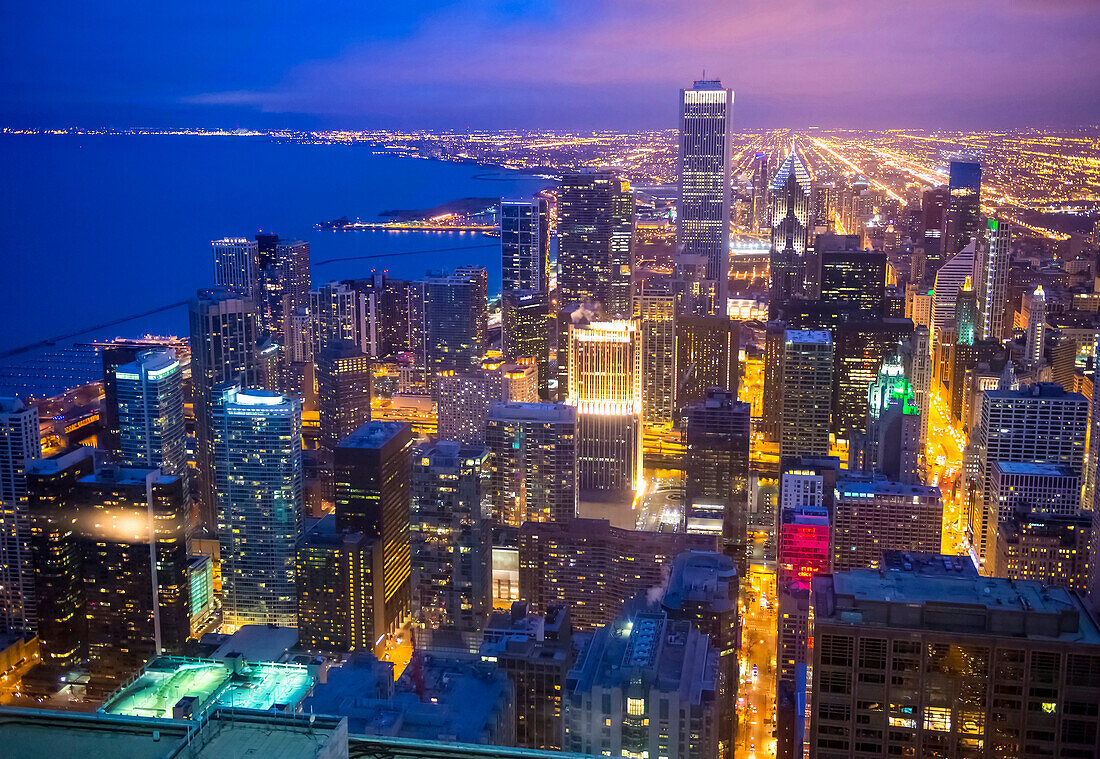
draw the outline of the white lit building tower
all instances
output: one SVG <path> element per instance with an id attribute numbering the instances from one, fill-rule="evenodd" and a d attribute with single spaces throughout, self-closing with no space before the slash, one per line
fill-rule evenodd
<path id="1" fill-rule="evenodd" d="M 36 629 L 34 569 L 31 550 L 30 517 L 28 513 L 26 463 L 41 456 L 38 407 L 25 405 L 19 398 L 3 396 L 0 400 L 0 633 L 32 635 Z"/>
<path id="2" fill-rule="evenodd" d="M 987 236 L 982 246 L 982 260 L 976 268 L 978 288 L 979 326 L 979 338 L 999 340 L 1004 337 L 1004 323 L 1010 262 L 1011 233 L 1009 226 L 996 219 L 989 219 L 987 223 Z"/>
<path id="3" fill-rule="evenodd" d="M 809 245 L 809 231 L 812 225 L 812 177 L 793 144 L 770 185 L 771 214 L 770 282 L 769 286 L 770 310 L 773 315 L 777 306 L 797 294 L 805 292 L 806 282 L 806 256 Z"/>

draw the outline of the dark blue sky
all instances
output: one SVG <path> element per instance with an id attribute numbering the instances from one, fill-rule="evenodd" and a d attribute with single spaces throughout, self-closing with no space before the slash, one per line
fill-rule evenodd
<path id="1" fill-rule="evenodd" d="M 823 125 L 841 127 L 917 126 L 974 128 L 1100 124 L 1100 2 L 1085 0 L 650 0 L 390 2 L 323 0 L 313 3 L 246 0 L 16 2 L 4 0 L 0 52 L 0 124 L 16 126 L 207 126 L 395 128 L 634 128 L 675 126 L 676 90 L 705 70 L 736 89 L 736 122 L 743 127 Z"/>

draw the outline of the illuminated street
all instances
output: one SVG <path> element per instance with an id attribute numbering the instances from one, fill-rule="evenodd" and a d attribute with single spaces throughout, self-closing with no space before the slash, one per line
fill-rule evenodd
<path id="1" fill-rule="evenodd" d="M 737 757 L 765 757 L 774 755 L 776 742 L 773 737 L 776 684 L 776 651 L 777 631 L 775 573 L 755 563 L 750 568 L 749 580 L 742 585 L 742 619 L 741 680 L 738 703 L 739 723 Z"/>

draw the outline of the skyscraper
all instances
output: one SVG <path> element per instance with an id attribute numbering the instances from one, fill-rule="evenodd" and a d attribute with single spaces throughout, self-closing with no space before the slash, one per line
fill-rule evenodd
<path id="1" fill-rule="evenodd" d="M 297 309 L 309 307 L 309 293 L 311 288 L 309 243 L 301 240 L 280 240 L 277 234 L 256 234 L 258 266 L 256 300 L 262 330 L 273 336 L 280 346 L 286 346 L 286 317 Z"/>
<path id="2" fill-rule="evenodd" d="M 675 414 L 676 382 L 676 299 L 664 281 L 663 287 L 651 284 L 652 278 L 640 281 L 635 300 L 635 315 L 641 319 L 642 341 L 642 370 L 643 378 L 642 391 L 643 421 L 649 426 L 671 425 Z"/>
<path id="3" fill-rule="evenodd" d="M 806 256 L 809 245 L 809 233 L 812 222 L 810 214 L 812 178 L 793 144 L 770 185 L 771 207 L 771 243 L 769 267 L 769 283 L 770 313 L 774 317 L 780 304 L 805 291 L 806 285 Z"/>
<path id="4" fill-rule="evenodd" d="M 716 387 L 731 391 L 736 395 L 738 384 L 738 355 L 740 344 L 740 322 L 734 322 L 724 316 L 680 316 L 675 321 L 675 375 L 676 379 L 675 398 L 678 411 L 706 397 L 709 388 Z"/>
<path id="5" fill-rule="evenodd" d="M 554 323 L 551 318 L 549 293 L 542 291 L 518 290 L 512 291 L 505 290 L 503 295 L 502 336 L 504 358 L 511 362 L 526 360 L 533 361 L 537 369 L 539 398 L 544 401 L 549 400 L 550 358 L 551 329 Z"/>
<path id="6" fill-rule="evenodd" d="M 1028 316 L 1026 327 L 1025 361 L 1028 366 L 1037 367 L 1043 363 L 1045 350 L 1046 330 L 1046 296 L 1040 284 L 1030 296 L 1027 310 Z"/>
<path id="7" fill-rule="evenodd" d="M 558 209 L 559 249 L 558 302 L 560 307 L 570 309 L 587 300 L 597 300 L 609 316 L 626 316 L 632 313 L 631 293 L 634 268 L 632 246 L 634 223 L 633 198 L 629 183 L 610 170 L 565 174 L 562 178 Z"/>
<path id="8" fill-rule="evenodd" d="M 950 195 L 948 186 L 924 189 L 922 196 L 921 213 L 923 238 L 922 242 L 925 255 L 925 262 L 921 272 L 917 272 L 917 278 L 932 279 L 940 266 L 949 256 L 945 251 L 943 236 L 947 210 Z"/>
<path id="9" fill-rule="evenodd" d="M 316 362 L 316 373 L 318 392 L 318 407 L 322 445 L 333 451 L 340 441 L 371 419 L 372 369 L 370 357 L 361 351 L 358 345 L 346 342 L 328 344 L 318 355 Z"/>
<path id="10" fill-rule="evenodd" d="M 254 298 L 258 290 L 259 264 L 259 248 L 257 242 L 246 238 L 224 238 L 212 241 L 215 284 L 226 289 L 243 298 Z"/>
<path id="11" fill-rule="evenodd" d="M 827 456 L 829 452 L 829 431 L 833 378 L 833 343 L 829 332 L 815 331 L 787 330 L 783 349 L 780 451 L 780 456 Z"/>
<path id="12" fill-rule="evenodd" d="M 594 498 L 615 500 L 631 497 L 641 472 L 642 438 L 640 424 L 642 397 L 641 356 L 641 334 L 638 319 L 572 324 L 569 334 L 569 404 L 577 408 L 577 477 L 579 490 Z"/>
<path id="13" fill-rule="evenodd" d="M 720 388 L 710 388 L 704 399 L 689 406 L 685 413 L 687 423 L 685 433 L 685 491 L 684 522 L 687 531 L 721 534 L 722 552 L 738 562 L 742 575 L 747 569 L 747 547 L 750 404 L 736 401 L 736 394 Z"/>
<path id="14" fill-rule="evenodd" d="M 911 336 L 913 327 L 908 319 L 884 319 L 873 316 L 867 319 L 851 318 L 840 323 L 833 331 L 834 368 L 832 394 L 832 430 L 837 438 L 852 441 L 856 436 L 864 434 L 868 408 L 868 386 L 877 379 L 883 361 L 895 355 L 899 346 Z"/>
<path id="15" fill-rule="evenodd" d="M 184 419 L 183 371 L 173 349 L 145 351 L 139 354 L 134 362 L 120 366 L 115 371 L 122 462 L 126 467 L 160 468 L 164 474 L 179 476 L 184 482 L 184 495 L 188 494 L 186 483 L 188 472 L 187 438 Z"/>
<path id="16" fill-rule="evenodd" d="M 33 634 L 36 626 L 34 574 L 31 547 L 31 526 L 28 500 L 26 464 L 41 455 L 38 409 L 12 397 L 0 397 L 0 632 L 16 634 Z"/>
<path id="17" fill-rule="evenodd" d="M 819 296 L 821 301 L 884 315 L 886 268 L 886 255 L 883 251 L 861 250 L 859 235 L 817 235 L 814 239 L 813 262 L 820 267 L 819 292 L 811 292 L 810 297 Z"/>
<path id="18" fill-rule="evenodd" d="M 373 600 L 376 628 L 394 633 L 411 610 L 410 581 L 411 566 L 409 536 L 412 430 L 408 424 L 400 422 L 373 421 L 364 425 L 340 442 L 333 457 L 337 529 L 362 533 L 377 540 L 381 551 L 382 582 L 374 585 L 376 595 Z"/>
<path id="19" fill-rule="evenodd" d="M 777 443 L 781 440 L 781 409 L 783 386 L 783 361 L 787 328 L 787 324 L 779 319 L 765 323 L 765 337 L 761 418 L 760 423 L 761 432 L 766 440 Z"/>
<path id="20" fill-rule="evenodd" d="M 347 283 L 341 282 L 329 282 L 309 292 L 309 311 L 312 321 L 312 351 L 315 358 L 326 346 L 346 342 L 354 344 L 367 354 L 370 350 L 370 341 L 366 323 L 366 316 L 368 308 L 366 297 Z"/>
<path id="21" fill-rule="evenodd" d="M 480 446 L 485 444 L 487 420 L 491 403 L 534 403 L 538 402 L 538 379 L 536 367 L 529 364 L 513 364 L 500 361 L 498 353 L 483 360 L 480 369 L 461 372 L 442 372 L 437 377 L 439 390 L 438 413 L 438 436 L 440 440 L 459 442 L 465 445 Z"/>
<path id="22" fill-rule="evenodd" d="M 423 280 L 424 294 L 423 314 L 424 334 L 424 362 L 429 386 L 437 396 L 436 374 L 441 371 L 462 371 L 476 368 L 480 364 L 486 349 L 487 311 L 487 277 L 485 269 L 478 267 L 460 267 L 452 276 L 434 275 Z"/>
<path id="23" fill-rule="evenodd" d="M 956 320 L 955 312 L 959 289 L 964 285 L 966 278 L 974 278 L 975 250 L 974 245 L 968 245 L 945 261 L 936 273 L 933 292 L 931 336 L 931 354 L 935 356 L 944 331 L 954 327 Z"/>
<path id="24" fill-rule="evenodd" d="M 976 159 L 965 156 L 960 156 L 950 160 L 949 173 L 949 195 L 945 218 L 945 230 L 943 238 L 945 257 L 954 255 L 976 240 L 978 234 L 980 221 L 981 169 L 980 163 Z"/>
<path id="25" fill-rule="evenodd" d="M 975 267 L 977 275 L 980 318 L 979 327 L 979 339 L 988 340 L 1001 340 L 1005 335 L 1005 312 L 1007 305 L 1008 274 L 1010 266 L 1011 240 L 1011 229 L 1007 224 L 995 219 L 988 219 L 986 239 L 981 243 L 982 259 Z"/>
<path id="26" fill-rule="evenodd" d="M 221 388 L 213 410 L 214 475 L 221 554 L 225 621 L 235 625 L 254 624 L 296 625 L 295 548 L 303 529 L 304 505 L 300 406 L 297 400 L 266 391 L 230 385 Z"/>
<path id="27" fill-rule="evenodd" d="M 730 138 L 734 93 L 716 80 L 694 81 L 693 87 L 680 91 L 679 152 L 679 202 L 677 208 L 677 254 L 688 257 L 706 257 L 705 277 L 699 302 L 687 304 L 691 313 L 725 316 L 728 291 L 731 188 L 731 142 Z"/>
<path id="28" fill-rule="evenodd" d="M 497 523 L 518 526 L 525 522 L 559 521 L 575 517 L 577 506 L 577 408 L 567 404 L 495 403 L 490 406 L 487 424 L 487 445 L 492 457 L 492 477 L 491 488 L 493 517 Z"/>
<path id="29" fill-rule="evenodd" d="M 527 290 L 537 292 L 549 292 L 549 208 L 546 198 L 537 197 L 532 199 L 500 199 L 500 225 L 502 260 L 502 285 L 504 294 L 517 290 Z"/>
<path id="30" fill-rule="evenodd" d="M 943 505 L 939 488 L 917 484 L 908 485 L 887 480 L 881 477 L 849 477 L 838 480 L 833 514 L 832 567 L 833 571 L 881 565 L 883 552 L 888 550 L 925 553 L 938 551 L 941 543 Z"/>
<path id="31" fill-rule="evenodd" d="M 769 169 L 770 163 L 768 153 L 759 153 L 754 157 L 752 187 L 752 211 L 751 216 L 754 230 L 764 231 L 770 229 L 770 203 L 769 192 L 772 175 Z"/>

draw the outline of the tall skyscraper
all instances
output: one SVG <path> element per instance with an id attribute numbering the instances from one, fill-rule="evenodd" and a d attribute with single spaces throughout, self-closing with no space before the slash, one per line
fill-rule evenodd
<path id="1" fill-rule="evenodd" d="M 246 238 L 224 238 L 212 241 L 214 268 L 214 280 L 215 284 L 226 289 L 243 298 L 254 298 L 258 291 L 259 263 L 259 248 L 257 242 Z"/>
<path id="2" fill-rule="evenodd" d="M 258 266 L 256 300 L 262 330 L 272 335 L 279 345 L 286 346 L 286 316 L 301 308 L 308 308 L 311 285 L 309 243 L 301 240 L 280 240 L 277 234 L 256 234 Z"/>
<path id="3" fill-rule="evenodd" d="M 949 173 L 949 195 L 945 218 L 945 229 L 943 238 L 945 257 L 954 255 L 976 240 L 979 230 L 980 219 L 981 165 L 975 158 L 960 156 L 950 160 Z"/>
<path id="4" fill-rule="evenodd" d="M 925 553 L 938 551 L 941 543 L 943 507 L 939 488 L 917 484 L 909 485 L 874 477 L 846 477 L 837 482 L 833 516 L 832 565 L 833 571 L 881 565 L 883 552 L 888 550 Z"/>
<path id="5" fill-rule="evenodd" d="M 1025 361 L 1028 366 L 1037 367 L 1043 363 L 1044 359 L 1046 336 L 1046 298 L 1041 284 L 1035 290 L 1028 299 L 1025 353 Z"/>
<path id="6" fill-rule="evenodd" d="M 675 321 L 675 375 L 676 379 L 675 398 L 678 411 L 706 397 L 709 388 L 717 387 L 737 393 L 739 376 L 738 355 L 740 344 L 740 323 L 723 316 L 680 316 Z"/>
<path id="7" fill-rule="evenodd" d="M 197 468 L 197 490 L 202 522 L 208 529 L 214 529 L 218 522 L 214 498 L 212 411 L 216 388 L 226 383 L 238 382 L 243 386 L 263 385 L 257 347 L 259 335 L 258 319 L 254 303 L 224 289 L 201 290 L 189 305 L 192 393 L 195 423 L 195 457 Z"/>
<path id="8" fill-rule="evenodd" d="M 188 494 L 186 483 L 188 472 L 187 438 L 184 418 L 183 371 L 173 349 L 142 351 L 134 362 L 120 366 L 115 371 L 122 462 L 126 467 L 159 468 L 166 474 L 177 476 L 184 480 L 184 493 Z"/>
<path id="9" fill-rule="evenodd" d="M 321 443 L 330 450 L 334 450 L 341 440 L 371 419 L 372 372 L 371 359 L 355 344 L 346 342 L 328 344 L 317 356 L 316 372 Z"/>
<path id="10" fill-rule="evenodd" d="M 221 387 L 213 411 L 214 474 L 221 556 L 225 621 L 235 625 L 252 624 L 296 625 L 295 548 L 303 530 L 304 504 L 300 406 L 297 400 L 263 390 L 241 390 L 236 384 Z"/>
<path id="11" fill-rule="evenodd" d="M 770 160 L 767 153 L 759 153 L 754 157 L 752 187 L 752 209 L 751 216 L 754 230 L 763 231 L 770 229 L 770 200 L 769 193 L 772 175 L 769 169 L 770 165 Z"/>
<path id="12" fill-rule="evenodd" d="M 859 235 L 817 235 L 814 239 L 813 254 L 811 264 L 821 267 L 817 280 L 817 291 L 809 293 L 810 297 L 818 297 L 824 302 L 884 315 L 887 256 L 883 251 L 861 250 Z"/>
<path id="13" fill-rule="evenodd" d="M 550 311 L 550 297 L 548 293 L 528 290 L 505 291 L 502 300 L 502 337 L 504 358 L 512 363 L 524 360 L 533 361 L 538 373 L 538 397 L 543 401 L 549 400 L 551 330 L 554 324 Z"/>
<path id="14" fill-rule="evenodd" d="M 641 281 L 635 299 L 635 315 L 641 319 L 642 341 L 642 368 L 643 380 L 642 389 L 643 421 L 649 426 L 671 425 L 676 411 L 676 303 L 674 294 L 670 291 L 667 281 L 660 285 L 652 284 L 652 277 Z"/>
<path id="15" fill-rule="evenodd" d="M 364 425 L 340 442 L 334 454 L 334 476 L 337 529 L 362 533 L 377 540 L 381 551 L 382 584 L 375 583 L 376 596 L 372 599 L 377 628 L 394 633 L 411 610 L 410 581 L 411 568 L 409 534 L 411 453 L 413 442 L 411 426 L 403 422 L 373 421 Z"/>
<path id="16" fill-rule="evenodd" d="M 38 409 L 12 397 L 0 397 L 0 630 L 5 633 L 31 635 L 36 627 L 34 575 L 31 546 L 31 527 L 27 489 L 26 464 L 41 455 Z"/>
<path id="17" fill-rule="evenodd" d="M 577 408 L 577 476 L 579 491 L 594 498 L 615 500 L 632 497 L 641 471 L 642 437 L 640 425 L 642 399 L 641 354 L 641 332 L 638 319 L 572 324 L 569 334 L 569 404 Z"/>
<path id="18" fill-rule="evenodd" d="M 532 199 L 500 199 L 500 225 L 502 260 L 502 281 L 504 294 L 517 290 L 528 290 L 536 292 L 548 292 L 550 288 L 549 277 L 549 208 L 546 198 L 537 197 Z"/>
<path id="19" fill-rule="evenodd" d="M 492 457 L 492 480 L 490 490 L 493 501 L 493 517 L 497 523 L 518 526 L 526 522 L 561 521 L 575 517 L 577 508 L 577 408 L 567 404 L 495 403 L 490 406 L 487 424 L 487 445 Z"/>
<path id="20" fill-rule="evenodd" d="M 837 438 L 850 441 L 865 433 L 868 408 L 868 386 L 877 379 L 883 361 L 895 355 L 900 345 L 910 338 L 913 328 L 908 319 L 885 319 L 873 317 L 868 319 L 851 318 L 840 323 L 833 331 L 834 369 L 832 395 L 832 430 Z"/>
<path id="21" fill-rule="evenodd" d="M 487 422 L 490 406 L 494 403 L 538 403 L 538 379 L 536 367 L 529 364 L 504 363 L 497 354 L 483 360 L 480 369 L 462 372 L 442 372 L 437 378 L 439 390 L 438 413 L 438 436 L 440 440 L 457 442 L 470 446 L 480 446 L 485 444 Z"/>
<path id="22" fill-rule="evenodd" d="M 973 279 L 975 262 L 975 246 L 969 245 L 946 260 L 936 273 L 933 291 L 931 337 L 931 353 L 935 357 L 943 333 L 956 325 L 956 309 L 958 293 L 968 277 Z"/>
<path id="23" fill-rule="evenodd" d="M 737 401 L 735 393 L 719 388 L 710 388 L 704 399 L 689 406 L 685 413 L 687 423 L 685 433 L 685 491 L 684 522 L 687 532 L 701 532 L 721 535 L 722 552 L 737 562 L 743 575 L 747 569 L 749 448 L 750 410 L 749 404 Z"/>
<path id="24" fill-rule="evenodd" d="M 924 326 L 916 326 L 910 344 L 909 369 L 914 399 L 914 403 L 918 408 L 921 420 L 920 427 L 920 440 L 921 450 L 926 445 L 930 415 L 930 400 L 932 376 L 932 358 L 930 352 L 930 337 L 928 328 Z"/>
<path id="25" fill-rule="evenodd" d="M 787 327 L 786 323 L 780 320 L 766 322 L 765 329 L 765 337 L 761 418 L 760 423 L 761 432 L 766 440 L 777 443 L 781 440 L 781 418 L 783 383 L 783 364 Z"/>
<path id="26" fill-rule="evenodd" d="M 368 307 L 366 296 L 345 282 L 330 282 L 310 291 L 309 311 L 312 321 L 312 351 L 316 358 L 326 346 L 343 343 L 354 343 L 364 352 L 370 352 L 370 341 L 366 323 Z"/>
<path id="27" fill-rule="evenodd" d="M 976 266 L 980 317 L 978 335 L 983 340 L 1001 340 L 1005 335 L 1005 322 L 1007 303 L 1008 273 L 1010 268 L 1011 242 L 1011 230 L 1008 224 L 995 219 L 988 219 L 986 239 L 978 245 L 983 258 Z"/>
<path id="28" fill-rule="evenodd" d="M 793 144 L 770 185 L 771 205 L 771 243 L 769 269 L 769 284 L 770 314 L 774 316 L 779 305 L 806 290 L 806 256 L 809 245 L 809 234 L 812 223 L 810 213 L 812 178 Z"/>
<path id="29" fill-rule="evenodd" d="M 728 293 L 731 190 L 731 131 L 734 94 L 732 89 L 724 88 L 719 80 L 701 80 L 680 92 L 679 151 L 679 202 L 677 208 L 677 255 L 689 257 L 705 257 L 706 267 L 701 296 L 697 302 L 686 304 L 690 313 L 725 316 Z"/>
<path id="30" fill-rule="evenodd" d="M 477 368 L 486 352 L 487 308 L 487 277 L 485 269 L 478 267 L 460 267 L 452 276 L 431 276 L 423 280 L 424 294 L 423 314 L 424 334 L 424 362 L 429 386 L 437 396 L 436 374 L 442 371 L 462 371 Z"/>
<path id="31" fill-rule="evenodd" d="M 833 378 L 833 343 L 829 332 L 815 331 L 787 330 L 783 349 L 780 451 L 780 456 L 827 456 L 829 452 L 829 436 Z"/>
<path id="32" fill-rule="evenodd" d="M 948 186 L 924 189 L 921 204 L 921 213 L 923 237 L 922 241 L 925 257 L 925 262 L 922 271 L 917 272 L 917 279 L 934 277 L 940 266 L 949 256 L 945 251 L 943 236 L 947 210 L 950 195 Z"/>
<path id="33" fill-rule="evenodd" d="M 588 300 L 598 301 L 609 316 L 626 316 L 632 313 L 632 304 L 634 203 L 629 183 L 610 171 L 603 170 L 563 175 L 558 206 L 559 249 L 558 303 L 561 308 L 570 309 Z"/>

